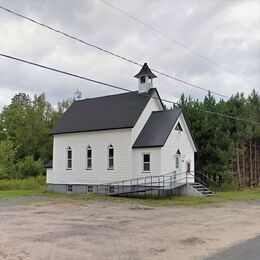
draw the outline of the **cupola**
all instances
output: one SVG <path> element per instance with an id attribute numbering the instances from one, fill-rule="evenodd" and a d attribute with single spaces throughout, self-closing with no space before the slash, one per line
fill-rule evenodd
<path id="1" fill-rule="evenodd" d="M 153 86 L 153 78 L 156 78 L 157 76 L 153 74 L 149 67 L 148 66 L 145 62 L 139 73 L 134 76 L 134 77 L 138 78 L 138 92 L 141 93 L 147 93 Z"/>

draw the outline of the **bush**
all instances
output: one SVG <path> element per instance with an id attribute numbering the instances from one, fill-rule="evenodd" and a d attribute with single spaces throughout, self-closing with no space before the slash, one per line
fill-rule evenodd
<path id="1" fill-rule="evenodd" d="M 14 178 L 19 178 L 21 179 L 31 177 L 35 177 L 43 174 L 43 162 L 40 160 L 35 161 L 33 157 L 34 156 L 28 156 L 23 160 L 19 161 L 16 165 L 16 171 L 12 174 Z"/>
<path id="2" fill-rule="evenodd" d="M 0 179 L 4 179 L 8 177 L 8 173 L 6 167 L 5 167 L 2 165 L 0 165 Z"/>
<path id="3" fill-rule="evenodd" d="M 43 189 L 45 186 L 46 182 L 46 178 L 43 176 L 39 176 L 35 177 L 31 177 L 26 179 L 10 179 L 0 180 L 0 190 L 36 190 Z"/>

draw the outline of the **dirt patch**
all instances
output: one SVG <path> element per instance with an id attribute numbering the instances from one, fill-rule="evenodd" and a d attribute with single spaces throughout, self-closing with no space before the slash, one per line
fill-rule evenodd
<path id="1" fill-rule="evenodd" d="M 155 208 L 151 207 L 147 207 L 140 205 L 135 205 L 134 207 L 130 207 L 130 209 L 135 210 L 152 210 Z"/>
<path id="2" fill-rule="evenodd" d="M 23 206 L 18 199 L 18 204 L 11 202 L 0 206 L 0 228 L 1 232 L 0 241 L 0 259 L 80 259 L 116 260 L 143 259 L 201 259 L 218 251 L 237 243 L 260 234 L 260 202 L 233 202 L 227 203 L 221 207 L 204 206 L 190 207 L 179 206 L 163 207 L 150 207 L 128 203 L 118 203 L 95 201 L 86 201 L 79 203 L 72 200 L 68 203 L 60 203 L 37 198 L 29 203 L 28 196 Z"/>
<path id="3" fill-rule="evenodd" d="M 195 237 L 191 237 L 180 241 L 180 244 L 191 246 L 198 245 L 196 244 L 201 244 L 205 243 L 205 241 L 200 239 L 201 238 Z"/>

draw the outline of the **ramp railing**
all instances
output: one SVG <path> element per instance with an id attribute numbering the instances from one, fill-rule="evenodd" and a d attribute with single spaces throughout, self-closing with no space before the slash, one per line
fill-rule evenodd
<path id="1" fill-rule="evenodd" d="M 153 175 L 136 178 L 111 182 L 100 185 L 98 187 L 97 193 L 101 193 L 111 195 L 115 195 L 131 193 L 148 192 L 146 191 L 159 190 L 172 189 L 182 184 L 186 184 L 188 180 L 193 177 L 189 173 L 185 172 L 177 173 L 174 171 L 169 173 L 161 175 Z"/>
<path id="2" fill-rule="evenodd" d="M 97 189 L 97 193 L 100 193 L 110 195 L 115 195 L 136 193 L 140 193 L 144 192 L 146 195 L 146 192 L 156 190 L 158 191 L 163 190 L 172 190 L 182 185 L 190 183 L 198 182 L 207 188 L 207 183 L 201 180 L 194 171 L 187 171 L 178 173 L 175 171 L 166 174 L 158 175 L 154 175 L 146 176 L 124 180 L 115 181 L 99 185 L 98 185 Z M 208 182 L 215 186 L 218 184 L 204 174 L 203 175 L 207 178 Z M 200 176 L 203 173 L 199 172 Z"/>

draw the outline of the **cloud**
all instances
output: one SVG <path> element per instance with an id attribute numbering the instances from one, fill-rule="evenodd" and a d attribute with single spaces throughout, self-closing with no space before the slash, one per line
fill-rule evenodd
<path id="1" fill-rule="evenodd" d="M 195 0 L 187 1 L 175 0 L 152 1 L 138 0 L 129 1 L 109 0 L 113 4 L 134 15 L 192 49 L 222 66 L 216 66 L 195 54 L 152 31 L 100 1 L 88 1 L 82 0 L 72 1 L 66 0 L 52 1 L 28 0 L 24 2 L 17 0 L 10 1 L 0 0 L 0 4 L 6 7 L 76 36 L 80 38 L 131 59 L 140 63 L 147 62 L 151 67 L 199 86 L 230 96 L 238 91 L 248 94 L 255 88 L 259 91 L 260 70 L 260 24 L 259 1 L 217 1 Z M 134 90 L 137 89 L 137 81 L 133 77 L 140 69 L 139 67 L 62 36 L 5 12 L 1 10 L 0 21 L 0 46 L 1 52 L 37 62 L 91 78 Z M 118 91 L 106 87 L 61 75 L 48 71 L 0 58 L 0 108 L 9 103 L 11 98 L 15 93 L 24 92 L 31 94 L 45 92 L 48 99 L 54 104 L 64 98 L 72 97 L 74 92 L 78 89 L 83 93 L 83 97 L 92 97 L 114 93 Z M 206 93 L 158 75 L 154 83 L 163 98 L 177 100 L 183 92 L 201 100 Z M 235 76 L 227 71 L 228 70 L 240 76 Z"/>

